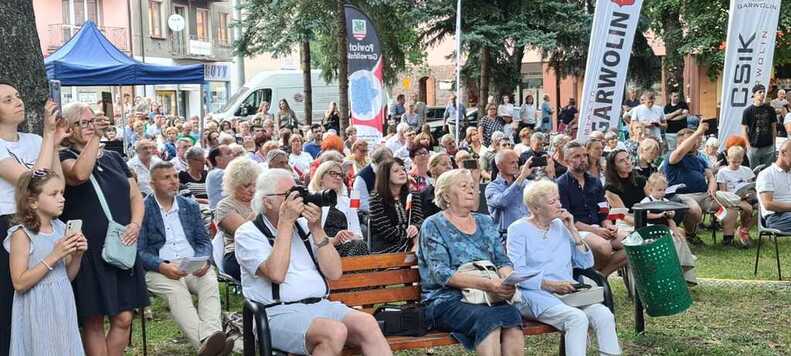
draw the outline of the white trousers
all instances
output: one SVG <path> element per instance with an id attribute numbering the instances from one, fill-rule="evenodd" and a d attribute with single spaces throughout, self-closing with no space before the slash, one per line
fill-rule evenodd
<path id="1" fill-rule="evenodd" d="M 172 280 L 157 272 L 146 272 L 146 281 L 148 290 L 167 301 L 171 314 L 189 341 L 196 349 L 200 347 L 202 340 L 218 331 L 222 331 L 221 318 L 221 306 L 217 278 L 214 268 L 210 268 L 204 276 L 198 277 L 191 274 L 178 280 Z M 193 302 L 192 295 L 198 296 L 197 309 Z"/>
<path id="2" fill-rule="evenodd" d="M 608 308 L 601 304 L 596 304 L 579 308 L 571 307 L 565 304 L 559 304 L 546 310 L 535 319 L 539 321 L 551 325 L 564 332 L 565 336 L 565 351 L 567 356 L 586 356 L 588 328 L 594 329 L 597 339 L 599 355 L 618 355 L 622 354 L 616 331 L 614 316 Z"/>

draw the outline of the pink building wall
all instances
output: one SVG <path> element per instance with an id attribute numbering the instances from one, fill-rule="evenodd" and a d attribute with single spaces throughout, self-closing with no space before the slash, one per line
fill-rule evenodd
<path id="1" fill-rule="evenodd" d="M 33 0 L 33 5 L 36 22 L 37 31 L 39 38 L 42 52 L 46 57 L 49 53 L 49 45 L 51 41 L 50 34 L 50 25 L 69 23 L 64 20 L 64 16 L 62 8 L 62 0 Z M 117 27 L 126 29 L 128 31 L 129 27 L 128 21 L 127 0 L 100 0 L 100 27 Z M 127 39 L 124 40 L 128 47 L 128 32 L 126 33 Z"/>

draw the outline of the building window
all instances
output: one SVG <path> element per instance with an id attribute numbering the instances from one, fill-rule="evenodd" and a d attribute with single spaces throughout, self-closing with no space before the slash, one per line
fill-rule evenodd
<path id="1" fill-rule="evenodd" d="M 149 32 L 151 37 L 163 38 L 164 36 L 162 29 L 162 4 L 160 0 L 149 0 Z"/>
<path id="2" fill-rule="evenodd" d="M 220 13 L 219 16 L 218 40 L 219 44 L 230 45 L 229 26 L 229 14 L 225 13 Z"/>
<path id="3" fill-rule="evenodd" d="M 64 24 L 69 24 L 77 26 L 81 26 L 85 22 L 89 20 L 95 22 L 98 26 L 100 21 L 99 15 L 100 13 L 100 0 L 62 0 L 62 11 Z"/>
<path id="4" fill-rule="evenodd" d="M 196 9 L 196 34 L 197 40 L 202 41 L 209 41 L 209 9 Z"/>

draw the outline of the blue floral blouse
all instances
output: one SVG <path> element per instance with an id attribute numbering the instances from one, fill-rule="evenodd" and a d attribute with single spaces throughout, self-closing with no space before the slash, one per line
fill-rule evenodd
<path id="1" fill-rule="evenodd" d="M 422 290 L 422 299 L 426 306 L 435 302 L 461 298 L 461 290 L 447 285 L 448 281 L 461 265 L 472 261 L 489 260 L 498 268 L 512 265 L 500 240 L 497 228 L 490 216 L 475 213 L 476 231 L 471 235 L 458 230 L 441 212 L 433 215 L 425 220 L 422 225 L 419 243 L 418 261 Z"/>

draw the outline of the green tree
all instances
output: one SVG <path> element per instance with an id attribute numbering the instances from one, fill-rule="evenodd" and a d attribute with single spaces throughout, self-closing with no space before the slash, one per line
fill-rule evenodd
<path id="1" fill-rule="evenodd" d="M 48 87 L 40 44 L 37 32 L 32 0 L 7 0 L 0 2 L 0 78 L 14 84 L 25 104 L 26 116 L 26 124 L 21 127 L 24 131 L 41 134 L 42 129 L 41 115 L 48 96 Z"/>
<path id="2" fill-rule="evenodd" d="M 417 0 L 350 0 L 248 0 L 244 6 L 246 16 L 241 24 L 243 33 L 241 40 L 236 43 L 237 50 L 246 55 L 261 53 L 271 53 L 275 55 L 288 54 L 297 47 L 301 48 L 302 53 L 309 53 L 310 61 L 321 69 L 325 80 L 329 81 L 338 77 L 340 92 L 339 109 L 342 121 L 342 129 L 346 127 L 348 122 L 348 87 L 345 63 L 346 56 L 343 5 L 349 3 L 358 7 L 371 18 L 379 34 L 384 62 L 384 77 L 386 85 L 395 82 L 398 74 L 405 69 L 408 64 L 416 64 L 422 61 L 423 55 L 417 43 L 417 19 L 411 14 Z M 305 40 L 310 41 L 310 45 L 305 45 Z"/>

